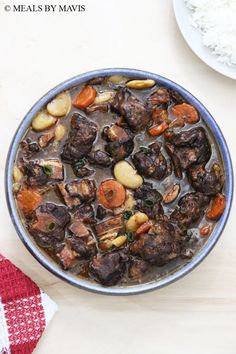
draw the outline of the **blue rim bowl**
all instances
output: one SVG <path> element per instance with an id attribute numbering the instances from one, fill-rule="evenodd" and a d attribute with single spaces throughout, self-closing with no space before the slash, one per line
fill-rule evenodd
<path id="1" fill-rule="evenodd" d="M 230 211 L 233 195 L 233 170 L 229 151 L 226 142 L 222 133 L 216 122 L 206 108 L 189 92 L 174 82 L 156 74 L 139 70 L 123 68 L 113 68 L 111 69 L 102 69 L 82 74 L 74 77 L 60 84 L 51 90 L 40 99 L 31 109 L 26 115 L 18 128 L 10 146 L 5 169 L 5 184 L 6 196 L 9 212 L 17 233 L 24 244 L 30 252 L 45 268 L 58 277 L 77 287 L 91 291 L 96 293 L 112 295 L 132 295 L 142 293 L 160 288 L 181 278 L 195 268 L 210 252 L 218 240 L 226 224 Z M 224 212 L 214 229 L 210 237 L 204 245 L 191 261 L 176 271 L 163 278 L 147 283 L 129 286 L 122 286 L 104 287 L 94 282 L 77 277 L 70 273 L 64 271 L 40 249 L 26 231 L 23 226 L 17 211 L 12 190 L 12 171 L 15 158 L 19 143 L 27 130 L 33 117 L 41 109 L 60 92 L 71 88 L 93 78 L 103 76 L 110 76 L 112 75 L 122 75 L 134 78 L 143 78 L 152 79 L 169 88 L 178 91 L 186 100 L 197 108 L 206 123 L 212 132 L 221 154 L 226 176 L 226 196 L 227 204 Z"/>

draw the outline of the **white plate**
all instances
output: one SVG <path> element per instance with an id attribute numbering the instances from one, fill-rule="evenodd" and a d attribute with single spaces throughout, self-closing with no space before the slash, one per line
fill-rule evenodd
<path id="1" fill-rule="evenodd" d="M 233 79 L 236 79 L 236 68 L 231 67 L 225 64 L 221 63 L 217 61 L 217 57 L 213 54 L 209 48 L 203 46 L 202 41 L 202 37 L 199 31 L 192 26 L 190 22 L 191 11 L 186 6 L 183 0 L 173 0 L 173 5 L 176 19 L 180 30 L 184 38 L 190 47 L 198 57 L 213 69 L 224 75 Z"/>

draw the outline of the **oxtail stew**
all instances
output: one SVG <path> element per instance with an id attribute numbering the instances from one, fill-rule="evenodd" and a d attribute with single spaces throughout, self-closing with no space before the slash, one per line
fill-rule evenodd
<path id="1" fill-rule="evenodd" d="M 107 286 L 132 284 L 152 281 L 182 266 L 194 256 L 206 241 L 223 212 L 226 204 L 224 193 L 224 174 L 221 158 L 214 138 L 197 110 L 177 92 L 162 86 L 152 80 L 142 80 L 119 76 L 95 78 L 58 95 L 35 116 L 18 149 L 13 172 L 13 190 L 22 222 L 37 244 L 65 270 Z"/>

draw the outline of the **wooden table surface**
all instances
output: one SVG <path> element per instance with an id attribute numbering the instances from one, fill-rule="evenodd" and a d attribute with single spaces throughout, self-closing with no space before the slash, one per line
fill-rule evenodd
<path id="1" fill-rule="evenodd" d="M 141 354 L 145 353 L 150 354 L 231 354 L 236 353 L 236 263 L 235 206 L 221 238 L 211 254 L 193 272 L 177 282 L 158 291 L 131 297 L 111 297 L 92 294 L 75 288 L 58 279 L 43 268 L 27 251 L 16 234 L 7 210 L 3 182 L 5 161 L 9 145 L 14 133 L 25 114 L 38 98 L 58 83 L 79 73 L 98 68 L 113 67 L 131 67 L 156 72 L 177 82 L 194 94 L 209 110 L 215 118 L 223 132 L 230 148 L 234 164 L 236 159 L 236 119 L 235 114 L 236 82 L 215 72 L 198 59 L 184 41 L 176 25 L 171 0 L 122 0 L 118 1 L 112 0 L 85 0 L 86 13 L 20 13 L 4 12 L 2 2 L 0 6 L 0 34 L 1 52 L 0 85 L 1 108 L 0 171 L 1 175 L 0 252 L 8 257 L 47 292 L 60 308 L 49 326 L 35 351 L 38 354 L 69 353 L 92 354 Z M 33 0 L 24 3 L 34 4 Z M 54 4 L 60 3 L 54 0 Z"/>

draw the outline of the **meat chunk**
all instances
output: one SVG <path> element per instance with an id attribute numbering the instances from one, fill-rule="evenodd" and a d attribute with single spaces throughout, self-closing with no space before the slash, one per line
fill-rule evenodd
<path id="1" fill-rule="evenodd" d="M 96 215 L 97 219 L 101 220 L 105 218 L 106 216 L 110 216 L 112 215 L 112 211 L 109 210 L 104 208 L 102 205 L 98 205 Z"/>
<path id="2" fill-rule="evenodd" d="M 65 203 L 70 209 L 78 206 L 82 203 L 81 202 L 80 198 L 76 197 L 72 197 L 69 193 L 66 188 L 66 183 L 62 182 L 57 184 L 58 189 Z"/>
<path id="3" fill-rule="evenodd" d="M 28 139 L 22 141 L 20 144 L 21 150 L 23 154 L 26 158 L 31 158 L 32 156 L 40 151 L 40 148 L 37 142 L 31 142 L 33 141 L 29 138 L 26 138 Z"/>
<path id="4" fill-rule="evenodd" d="M 154 143 L 148 146 L 150 147 L 146 149 L 140 149 L 138 152 L 134 154 L 133 158 L 133 162 L 136 168 L 140 174 L 146 177 L 151 177 L 160 180 L 164 178 L 166 174 L 167 170 L 167 163 L 165 158 L 161 152 L 160 146 L 158 143 Z"/>
<path id="5" fill-rule="evenodd" d="M 147 100 L 147 106 L 148 110 L 152 111 L 155 108 L 161 105 L 169 103 L 170 99 L 171 99 L 170 94 L 168 89 L 164 87 L 159 87 L 156 91 L 149 96 Z"/>
<path id="6" fill-rule="evenodd" d="M 64 240 L 65 232 L 65 228 L 67 224 L 68 224 L 70 220 L 70 216 L 66 207 L 57 205 L 52 203 L 47 203 L 38 207 L 33 214 L 32 219 L 29 225 L 29 231 L 34 237 L 39 246 L 45 248 L 54 248 L 57 243 Z"/>
<path id="7" fill-rule="evenodd" d="M 48 175 L 44 173 L 44 171 L 43 167 L 39 165 L 37 160 L 33 161 L 30 161 L 23 166 L 24 172 L 26 174 L 27 178 L 26 183 L 30 186 L 41 186 L 45 185 L 48 181 Z"/>
<path id="8" fill-rule="evenodd" d="M 147 262 L 141 259 L 133 259 L 130 265 L 129 270 L 129 274 L 131 278 L 131 279 L 141 282 L 142 278 L 146 272 L 150 269 L 150 264 Z"/>
<path id="9" fill-rule="evenodd" d="M 42 135 L 39 137 L 38 142 L 40 147 L 43 148 L 47 147 L 54 138 L 55 136 L 55 129 L 52 129 L 46 132 Z"/>
<path id="10" fill-rule="evenodd" d="M 88 155 L 88 159 L 90 163 L 91 164 L 95 165 L 98 167 L 108 167 L 112 164 L 112 160 L 108 153 L 104 151 L 100 150 L 94 150 L 96 151 L 91 151 Z"/>
<path id="11" fill-rule="evenodd" d="M 151 183 L 144 183 L 142 186 L 135 190 L 134 195 L 134 197 L 136 201 L 136 209 L 143 212 L 153 219 L 158 219 L 162 217 L 164 212 L 161 204 L 162 200 L 162 195 L 155 189 L 153 187 Z"/>
<path id="12" fill-rule="evenodd" d="M 92 169 L 90 169 L 85 166 L 85 167 L 78 168 L 74 168 L 73 166 L 73 169 L 74 173 L 77 177 L 82 178 L 91 176 L 95 171 Z"/>
<path id="13" fill-rule="evenodd" d="M 178 205 L 175 210 L 174 210 L 170 216 L 171 221 L 175 223 L 181 228 L 188 228 L 193 226 L 195 222 L 197 222 L 202 216 L 205 210 L 209 203 L 210 199 L 208 196 L 203 194 L 204 193 L 196 192 L 191 192 L 193 193 L 188 193 L 186 194 L 179 200 Z"/>
<path id="14" fill-rule="evenodd" d="M 64 201 L 69 208 L 72 208 L 77 206 L 81 204 L 82 202 L 87 201 L 91 201 L 95 199 L 96 195 L 96 185 L 94 180 L 84 179 L 79 181 L 77 180 L 67 183 L 67 184 L 63 182 L 62 183 L 58 183 L 58 187 Z"/>
<path id="15" fill-rule="evenodd" d="M 78 258 L 81 259 L 88 259 L 92 257 L 94 255 L 95 251 L 95 242 L 92 243 L 87 241 L 83 239 L 74 237 L 70 239 L 71 247 L 76 253 Z"/>
<path id="16" fill-rule="evenodd" d="M 90 230 L 87 225 L 91 220 L 93 216 L 93 207 L 85 205 L 80 207 L 74 214 L 72 217 L 72 222 L 68 228 L 72 235 L 69 239 L 72 249 L 76 252 L 79 259 L 87 259 L 91 257 L 95 253 L 96 247 L 96 242 Z"/>
<path id="17" fill-rule="evenodd" d="M 44 173 L 48 176 L 51 181 L 60 181 L 64 179 L 64 170 L 63 165 L 61 161 L 56 159 L 50 159 L 48 160 L 39 160 L 39 165 L 42 166 Z"/>
<path id="18" fill-rule="evenodd" d="M 113 238 L 123 229 L 124 225 L 122 215 L 118 215 L 114 217 L 112 217 L 102 222 L 97 224 L 95 227 L 96 233 L 99 240 L 103 240 L 109 238 Z"/>
<path id="19" fill-rule="evenodd" d="M 211 146 L 208 140 L 205 130 L 201 127 L 197 127 L 186 131 L 183 131 L 177 134 L 171 134 L 166 136 L 166 140 L 165 147 L 167 152 L 171 158 L 174 166 L 175 173 L 178 178 L 182 178 L 182 171 L 194 164 L 198 164 L 205 163 L 210 159 L 211 153 Z"/>
<path id="20" fill-rule="evenodd" d="M 150 121 L 150 117 L 147 113 L 144 104 L 140 101 L 134 96 L 125 88 L 118 90 L 111 104 L 111 109 L 124 117 L 130 128 L 134 132 L 138 132 L 143 130 L 147 126 Z"/>
<path id="21" fill-rule="evenodd" d="M 121 279 L 124 274 L 126 269 L 126 265 L 128 258 L 123 252 L 119 251 L 120 252 L 106 253 L 108 254 L 98 255 L 94 257 L 89 266 L 89 272 L 92 278 L 103 285 L 110 286 L 117 284 Z"/>
<path id="22" fill-rule="evenodd" d="M 62 266 L 65 270 L 73 268 L 77 263 L 77 256 L 76 252 L 73 251 L 67 243 L 66 243 L 64 247 L 62 248 L 60 252 L 57 253 L 57 256 Z"/>
<path id="23" fill-rule="evenodd" d="M 105 102 L 105 103 L 98 104 L 94 104 L 90 106 L 89 105 L 86 109 L 86 113 L 88 114 L 91 114 L 95 112 L 108 112 L 109 107 L 108 103 Z"/>
<path id="24" fill-rule="evenodd" d="M 42 186 L 50 182 L 63 180 L 64 176 L 64 170 L 63 165 L 60 161 L 55 159 L 55 160 L 51 159 L 53 160 L 36 160 L 30 161 L 24 164 L 23 167 L 25 173 L 27 177 L 26 183 L 31 186 Z"/>
<path id="25" fill-rule="evenodd" d="M 224 181 L 224 175 L 222 169 L 217 163 L 213 164 L 210 170 L 206 170 L 204 164 L 199 165 L 195 166 L 191 166 L 188 171 L 188 175 L 189 181 L 192 186 L 195 190 L 203 193 L 209 195 L 215 195 L 221 191 Z"/>
<path id="26" fill-rule="evenodd" d="M 105 146 L 105 150 L 116 160 L 114 161 L 118 161 L 127 157 L 132 153 L 134 147 L 133 136 L 130 132 L 115 124 L 110 127 L 106 127 L 103 132 L 103 136 L 107 141 L 106 145 Z"/>
<path id="27" fill-rule="evenodd" d="M 90 234 L 89 230 L 88 229 L 82 221 L 78 219 L 75 219 L 72 223 L 68 228 L 68 229 L 71 233 L 77 237 L 83 238 L 87 238 Z"/>
<path id="28" fill-rule="evenodd" d="M 87 159 L 83 158 L 81 159 L 76 161 L 72 163 L 72 168 L 74 173 L 77 177 L 82 178 L 87 177 L 91 175 L 95 172 L 93 169 L 91 169 L 86 166 L 87 163 Z"/>
<path id="29" fill-rule="evenodd" d="M 148 234 L 141 234 L 138 239 L 130 245 L 130 251 L 133 255 L 141 257 L 144 260 L 156 265 L 161 266 L 176 258 L 181 254 L 182 248 L 182 243 L 175 231 L 175 229 L 173 225 L 165 221 L 159 221 L 149 232 Z"/>
<path id="30" fill-rule="evenodd" d="M 68 163 L 71 163 L 84 157 L 91 151 L 93 142 L 96 138 L 98 129 L 96 124 L 84 117 L 78 113 L 74 113 L 71 120 L 71 130 L 65 144 L 63 148 L 62 157 L 63 160 Z"/>
<path id="31" fill-rule="evenodd" d="M 65 187 L 71 197 L 79 197 L 81 201 L 91 201 L 95 199 L 96 197 L 96 185 L 95 180 L 86 179 L 80 180 L 82 181 L 75 180 L 71 182 L 66 184 L 66 187 Z"/>
<path id="32" fill-rule="evenodd" d="M 87 224 L 93 224 L 95 223 L 94 214 L 94 210 L 92 206 L 93 205 L 84 204 L 78 207 L 73 215 L 73 220 L 79 220 L 84 223 Z"/>

